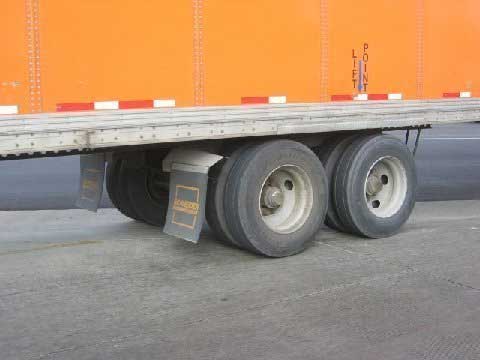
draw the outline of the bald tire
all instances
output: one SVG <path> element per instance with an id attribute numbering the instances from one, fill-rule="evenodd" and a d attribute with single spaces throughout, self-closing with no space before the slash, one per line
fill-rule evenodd
<path id="1" fill-rule="evenodd" d="M 350 230 L 342 223 L 338 214 L 338 211 L 333 192 L 333 183 L 336 172 L 338 168 L 339 161 L 345 151 L 358 135 L 351 135 L 347 136 L 341 136 L 328 141 L 321 147 L 317 151 L 318 156 L 324 167 L 329 183 L 330 194 L 329 199 L 329 204 L 325 222 L 328 227 L 341 232 L 349 232 Z"/>
<path id="2" fill-rule="evenodd" d="M 344 153 L 339 163 L 334 182 L 334 189 L 335 201 L 341 221 L 351 232 L 367 238 L 382 238 L 389 237 L 399 232 L 410 216 L 415 205 L 417 181 L 415 163 L 412 153 L 402 141 L 392 136 L 380 135 L 370 135 L 357 138 Z M 381 159 L 387 157 L 398 159 L 404 168 L 407 182 L 406 193 L 399 209 L 389 217 L 377 217 L 368 207 L 365 197 L 365 182 L 374 164 Z"/>
<path id="3" fill-rule="evenodd" d="M 108 161 L 106 172 L 106 181 L 105 179 L 107 193 L 113 205 L 118 208 L 117 202 L 116 191 L 118 179 L 118 175 L 120 167 L 121 161 L 119 160 Z"/>
<path id="4" fill-rule="evenodd" d="M 113 205 L 125 216 L 137 221 L 143 221 L 134 209 L 132 205 L 128 194 L 127 183 L 124 174 L 125 171 L 122 160 L 114 160 L 108 163 L 106 174 L 106 186 L 107 192 Z"/>
<path id="5" fill-rule="evenodd" d="M 208 224 L 215 235 L 216 239 L 226 244 L 242 248 L 244 246 L 233 237 L 228 228 L 225 214 L 224 203 L 225 191 L 227 180 L 232 169 L 238 160 L 246 154 L 247 150 L 254 145 L 246 144 L 237 149 L 230 155 L 220 162 L 215 165 L 210 171 L 206 208 L 206 219 Z"/>
<path id="6" fill-rule="evenodd" d="M 128 196 L 133 209 L 143 221 L 150 225 L 158 227 L 162 227 L 165 225 L 169 202 L 169 191 L 162 191 L 157 197 L 153 197 L 148 187 L 148 179 L 150 170 L 146 167 L 136 168 L 132 167 L 130 168 L 126 167 L 124 175 L 126 180 L 128 192 Z"/>
<path id="7" fill-rule="evenodd" d="M 299 143 L 288 140 L 278 140 L 269 142 L 253 147 L 237 161 L 230 173 L 225 191 L 224 203 L 227 225 L 233 237 L 246 248 L 253 252 L 264 256 L 277 258 L 294 255 L 304 250 L 307 244 L 311 241 L 321 228 L 325 219 L 328 203 L 328 185 L 324 169 L 317 156 L 307 147 Z M 259 201 L 263 185 L 272 172 L 284 165 L 294 166 L 303 170 L 312 185 L 312 208 L 301 227 L 293 232 L 285 234 L 272 230 L 263 220 Z"/>

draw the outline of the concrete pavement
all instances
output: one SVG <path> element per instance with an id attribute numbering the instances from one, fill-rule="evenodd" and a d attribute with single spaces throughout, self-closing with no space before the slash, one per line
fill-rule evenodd
<path id="1" fill-rule="evenodd" d="M 479 359 L 480 352 L 480 201 L 419 204 L 414 216 L 401 234 L 386 240 L 365 240 L 328 231 L 321 233 L 305 253 L 290 258 L 274 260 L 262 258 L 215 242 L 207 231 L 198 246 L 161 234 L 159 230 L 124 218 L 114 210 L 103 210 L 97 215 L 80 211 L 0 212 L 0 356 L 1 360 L 36 359 L 196 359 L 336 359 Z"/>

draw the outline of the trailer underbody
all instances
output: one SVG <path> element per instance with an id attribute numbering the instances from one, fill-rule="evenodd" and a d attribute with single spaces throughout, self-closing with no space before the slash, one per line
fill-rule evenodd
<path id="1" fill-rule="evenodd" d="M 107 190 L 114 205 L 127 217 L 163 228 L 166 233 L 197 243 L 205 218 L 219 239 L 229 244 L 269 257 L 282 257 L 299 253 L 321 228 L 323 223 L 340 231 L 371 238 L 387 237 L 397 233 L 409 217 L 415 204 L 416 176 L 414 153 L 402 140 L 381 134 L 386 129 L 420 129 L 440 124 L 480 121 L 480 99 L 454 99 L 456 100 L 343 102 L 322 104 L 304 104 L 105 111 L 5 116 L 0 120 L 0 159 L 14 159 L 82 154 L 79 207 L 96 211 L 106 177 Z"/>

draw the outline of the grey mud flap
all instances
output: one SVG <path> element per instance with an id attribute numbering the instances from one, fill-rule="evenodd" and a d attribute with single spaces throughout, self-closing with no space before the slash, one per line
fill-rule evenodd
<path id="1" fill-rule="evenodd" d="M 163 163 L 164 171 L 171 173 L 170 180 L 170 194 L 168 211 L 164 233 L 184 239 L 191 242 L 198 243 L 205 218 L 205 208 L 208 180 L 208 169 L 223 158 L 220 156 L 197 150 L 189 150 L 175 149 L 165 159 Z"/>
<path id="2" fill-rule="evenodd" d="M 102 197 L 105 174 L 105 170 L 106 154 L 101 154 L 81 155 L 80 159 L 81 177 L 78 197 L 75 205 L 80 208 L 95 212 L 97 211 Z"/>

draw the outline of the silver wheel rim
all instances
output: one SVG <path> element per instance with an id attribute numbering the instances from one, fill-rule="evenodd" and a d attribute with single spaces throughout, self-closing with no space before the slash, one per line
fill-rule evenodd
<path id="1" fill-rule="evenodd" d="M 303 226 L 310 215 L 313 208 L 313 187 L 310 178 L 305 171 L 296 166 L 290 165 L 284 165 L 271 172 L 263 183 L 259 198 L 259 209 L 263 220 L 268 227 L 276 233 L 285 234 L 289 234 L 295 232 Z"/>
<path id="2" fill-rule="evenodd" d="M 383 157 L 378 160 L 372 165 L 366 179 L 364 188 L 365 200 L 370 211 L 376 216 L 382 218 L 388 218 L 394 216 L 401 208 L 406 198 L 408 185 L 406 170 L 402 162 L 398 159 L 394 157 Z"/>

